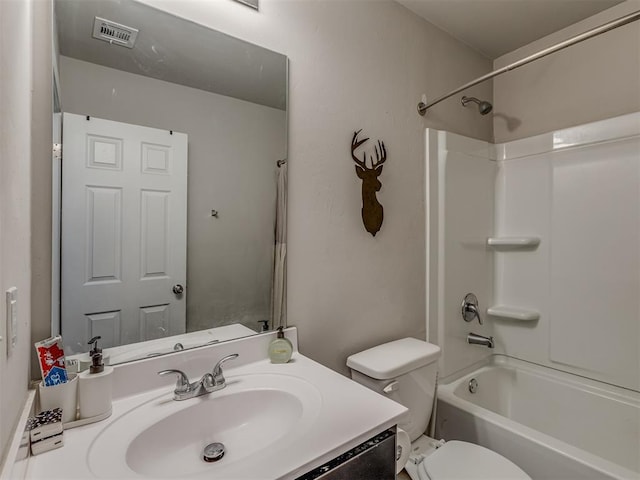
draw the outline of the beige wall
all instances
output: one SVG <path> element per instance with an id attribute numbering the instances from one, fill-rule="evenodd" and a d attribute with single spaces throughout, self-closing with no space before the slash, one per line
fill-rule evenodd
<path id="1" fill-rule="evenodd" d="M 263 0 L 260 13 L 233 2 L 144 0 L 150 4 L 288 55 L 290 61 L 288 302 L 288 322 L 299 327 L 300 349 L 304 354 L 340 372 L 347 373 L 345 362 L 347 355 L 382 342 L 406 336 L 425 337 L 425 282 L 424 127 L 431 126 L 486 140 L 492 139 L 491 121 L 459 106 L 459 97 L 442 103 L 423 118 L 417 115 L 415 106 L 424 92 L 432 98 L 491 69 L 491 62 L 392 1 L 291 1 Z M 360 128 L 373 139 L 383 139 L 389 152 L 381 178 L 383 186 L 378 196 L 384 207 L 384 224 L 375 239 L 363 229 L 361 217 L 361 187 L 349 153 L 352 133 Z M 490 84 L 471 93 L 491 98 Z"/>
<path id="2" fill-rule="evenodd" d="M 469 109 L 457 108 L 458 99 L 452 99 L 434 108 L 424 120 L 414 110 L 423 92 L 431 98 L 490 69 L 490 62 L 391 0 L 346 2 L 263 0 L 259 14 L 232 2 L 146 0 L 151 4 L 286 54 L 291 58 L 289 261 L 289 321 L 299 327 L 302 352 L 343 373 L 346 355 L 381 342 L 409 335 L 425 338 L 424 237 L 424 127 L 431 126 L 486 140 L 493 136 L 490 121 L 482 121 Z M 39 339 L 49 334 L 48 233 L 50 159 L 44 154 L 51 130 L 39 122 L 50 121 L 48 106 L 38 92 L 51 77 L 45 55 L 36 53 L 34 105 L 30 96 L 32 39 L 40 49 L 45 37 L 32 37 L 32 0 L 7 0 L 0 2 L 2 132 L 0 258 L 2 290 L 17 284 L 20 296 L 18 348 L 8 360 L 0 346 L 0 445 L 4 448 L 17 419 L 27 386 L 32 321 L 34 338 Z M 385 208 L 385 223 L 375 239 L 365 232 L 360 219 L 360 187 L 348 150 L 353 130 L 361 128 L 374 139 L 383 138 L 389 151 L 379 196 Z M 470 93 L 490 98 L 490 84 Z M 30 169 L 32 147 L 34 170 Z M 34 316 L 30 316 L 32 297 Z"/>
<path id="3" fill-rule="evenodd" d="M 51 308 L 51 262 L 52 258 L 51 237 L 52 215 L 51 201 L 52 189 L 52 121 L 51 108 L 53 97 L 51 54 L 52 18 L 52 6 L 50 0 L 38 0 L 33 2 L 34 13 L 33 17 L 34 33 L 32 37 L 33 45 L 33 72 L 31 129 L 33 133 L 31 137 L 32 158 L 31 183 L 31 315 L 32 319 L 31 343 L 47 338 L 50 334 L 50 324 Z M 31 378 L 37 378 L 41 375 L 34 347 L 30 347 L 31 365 Z"/>
<path id="4" fill-rule="evenodd" d="M 495 78 L 493 87 L 494 109 L 494 130 L 495 142 L 499 143 L 634 112 L 640 110 L 640 22 L 635 22 L 568 48 L 523 67 Z M 590 29 L 640 9 L 640 0 L 630 0 L 501 57 L 495 60 L 494 68 L 499 68 Z"/>
<path id="5" fill-rule="evenodd" d="M 31 97 L 32 1 L 9 0 L 0 2 L 0 126 L 0 223 L 0 334 L 3 338 L 0 342 L 0 463 L 3 462 L 11 435 L 22 409 L 27 392 L 30 345 L 30 274 L 31 258 L 30 245 L 31 139 L 30 132 L 31 110 Z M 5 335 L 7 318 L 4 292 L 12 286 L 18 288 L 18 336 L 16 348 L 7 356 L 8 340 Z"/>
<path id="6" fill-rule="evenodd" d="M 260 13 L 228 1 L 144 0 L 154 6 L 290 56 L 290 84 L 289 153 L 290 161 L 288 309 L 290 323 L 299 327 L 302 353 L 346 374 L 345 359 L 349 354 L 385 341 L 407 336 L 425 338 L 425 282 L 424 127 L 438 128 L 489 141 L 492 137 L 492 122 L 470 109 L 460 108 L 455 97 L 433 108 L 425 118 L 416 115 L 416 105 L 423 93 L 432 98 L 491 69 L 491 62 L 393 1 L 316 1 L 262 0 Z M 353 131 L 361 128 L 373 139 L 382 138 L 390 153 L 381 178 L 383 185 L 379 197 L 385 209 L 385 223 L 375 239 L 365 232 L 360 218 L 361 190 L 348 149 Z M 491 99 L 491 83 L 474 88 L 469 93 Z M 35 331 L 46 332 L 50 319 L 44 316 L 33 319 Z"/>

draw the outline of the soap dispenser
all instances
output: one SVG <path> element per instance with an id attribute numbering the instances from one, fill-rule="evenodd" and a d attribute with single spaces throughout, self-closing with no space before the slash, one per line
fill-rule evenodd
<path id="1" fill-rule="evenodd" d="M 291 341 L 284 337 L 283 326 L 278 327 L 277 338 L 270 343 L 268 352 L 271 363 L 277 364 L 278 363 L 287 363 L 291 359 L 293 348 Z"/>
<path id="2" fill-rule="evenodd" d="M 113 367 L 104 365 L 102 351 L 98 346 L 98 341 L 101 337 L 96 335 L 88 343 L 93 346 L 89 353 L 91 360 L 91 364 L 88 370 L 82 372 L 78 375 L 79 383 L 78 387 L 79 403 L 79 419 L 85 419 L 106 415 L 105 418 L 110 415 L 112 406 L 112 379 Z"/>

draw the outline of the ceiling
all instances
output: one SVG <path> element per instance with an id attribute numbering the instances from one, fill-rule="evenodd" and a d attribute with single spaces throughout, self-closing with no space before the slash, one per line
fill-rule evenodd
<path id="1" fill-rule="evenodd" d="M 396 0 L 412 11 L 471 47 L 490 59 L 494 59 L 500 56 L 620 3 L 625 0 Z"/>
<path id="2" fill-rule="evenodd" d="M 283 55 L 180 18 L 131 0 L 55 0 L 55 8 L 60 54 L 93 63 L 120 70 L 236 98 L 282 110 L 286 110 L 287 76 L 287 58 Z M 140 29 L 134 48 L 130 49 L 91 38 L 95 16 Z"/>

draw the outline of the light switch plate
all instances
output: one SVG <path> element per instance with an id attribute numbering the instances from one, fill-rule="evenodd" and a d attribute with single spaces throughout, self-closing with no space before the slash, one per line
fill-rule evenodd
<path id="1" fill-rule="evenodd" d="M 18 331 L 17 318 L 17 287 L 11 287 L 6 292 L 6 322 L 7 330 L 6 334 L 7 340 L 7 356 L 10 356 L 17 343 L 17 335 Z"/>

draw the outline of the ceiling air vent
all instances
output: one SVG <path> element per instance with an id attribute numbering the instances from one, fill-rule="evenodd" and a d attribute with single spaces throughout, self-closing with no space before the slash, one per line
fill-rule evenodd
<path id="1" fill-rule="evenodd" d="M 138 29 L 130 27 L 108 20 L 95 16 L 93 32 L 93 38 L 94 38 L 108 42 L 112 44 L 123 46 L 129 48 L 133 48 L 138 33 Z"/>

